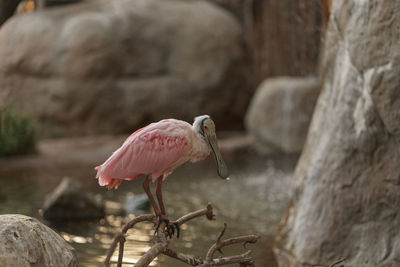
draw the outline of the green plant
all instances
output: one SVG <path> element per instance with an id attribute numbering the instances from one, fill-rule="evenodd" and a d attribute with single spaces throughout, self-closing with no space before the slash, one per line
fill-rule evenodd
<path id="1" fill-rule="evenodd" d="M 4 109 L 0 109 L 0 156 L 2 157 L 6 156 L 26 154 L 35 152 L 36 146 L 36 137 L 35 124 L 33 119 L 24 115 L 18 114 L 6 108 Z"/>

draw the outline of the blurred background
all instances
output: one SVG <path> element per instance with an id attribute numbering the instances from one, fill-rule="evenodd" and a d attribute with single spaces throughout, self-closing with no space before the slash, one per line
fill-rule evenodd
<path id="1" fill-rule="evenodd" d="M 228 224 L 227 235 L 260 234 L 262 239 L 252 247 L 257 266 L 278 266 L 272 250 L 274 237 L 292 195 L 291 181 L 296 164 L 305 142 L 314 107 L 320 91 L 320 61 L 331 1 L 309 0 L 72 0 L 1 0 L 0 5 L 0 167 L 0 214 L 17 213 L 35 217 L 54 229 L 76 249 L 81 266 L 98 266 L 104 261 L 106 252 L 115 233 L 136 214 L 150 211 L 142 190 L 141 179 L 125 183 L 117 190 L 109 191 L 98 185 L 93 168 L 103 162 L 133 131 L 152 122 L 167 118 L 175 118 L 192 122 L 195 116 L 209 114 L 215 121 L 221 149 L 231 173 L 231 180 L 227 182 L 217 178 L 215 165 L 212 158 L 196 164 L 187 164 L 173 173 L 164 184 L 164 197 L 170 218 L 179 217 L 212 202 L 217 214 L 217 221 L 211 222 L 201 219 L 184 226 L 181 238 L 172 245 L 185 253 L 204 257 L 207 249 L 217 237 L 224 221 Z M 130 234 L 125 248 L 124 263 L 134 263 L 150 246 L 153 226 L 144 224 Z M 151 266 L 186 266 L 171 259 L 160 257 Z M 227 250 L 227 254 L 243 251 L 240 247 Z"/>

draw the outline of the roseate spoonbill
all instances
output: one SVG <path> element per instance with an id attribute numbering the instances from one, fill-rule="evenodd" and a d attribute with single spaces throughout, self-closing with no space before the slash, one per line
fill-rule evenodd
<path id="1" fill-rule="evenodd" d="M 147 126 L 138 130 L 129 136 L 120 148 L 113 153 L 102 165 L 96 167 L 98 181 L 101 186 L 107 185 L 108 189 L 117 188 L 121 184 L 123 180 L 132 180 L 138 178 L 144 174 L 146 177 L 143 183 L 143 187 L 152 205 L 158 220 L 157 229 L 161 221 L 167 222 L 167 231 L 171 238 L 176 227 L 178 238 L 179 236 L 179 229 L 175 223 L 168 221 L 163 201 L 161 189 L 163 180 L 177 167 L 188 161 L 194 162 L 205 159 L 212 151 L 215 157 L 217 164 L 218 175 L 224 179 L 228 179 L 228 169 L 219 151 L 215 129 L 215 125 L 212 119 L 207 115 L 203 115 L 195 118 L 193 125 L 181 120 L 171 119 L 162 120 Z M 151 179 L 153 182 L 157 181 L 156 188 L 156 194 L 159 206 L 158 207 L 151 193 L 149 185 Z"/>

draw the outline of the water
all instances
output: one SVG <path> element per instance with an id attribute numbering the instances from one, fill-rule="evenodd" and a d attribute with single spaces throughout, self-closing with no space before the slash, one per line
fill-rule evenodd
<path id="1" fill-rule="evenodd" d="M 258 266 L 276 266 L 271 249 L 272 241 L 279 222 L 285 211 L 290 197 L 290 179 L 297 157 L 283 157 L 261 158 L 251 153 L 242 153 L 232 156 L 224 156 L 231 171 L 230 182 L 217 177 L 215 164 L 211 158 L 203 162 L 185 165 L 175 171 L 163 184 L 163 194 L 169 219 L 175 219 L 189 212 L 204 208 L 208 202 L 212 203 L 216 216 L 216 221 L 209 221 L 204 218 L 193 220 L 181 228 L 182 237 L 177 241 L 175 237 L 170 247 L 182 252 L 203 257 L 220 232 L 225 221 L 229 225 L 224 238 L 248 234 L 259 234 L 261 238 L 256 245 L 247 245 L 252 250 Z M 0 214 L 17 213 L 31 216 L 41 219 L 39 212 L 44 200 L 44 196 L 56 186 L 65 175 L 82 182 L 86 190 L 103 195 L 106 200 L 122 203 L 127 195 L 143 193 L 141 178 L 130 182 L 123 182 L 118 190 L 109 191 L 97 185 L 91 164 L 68 164 L 64 162 L 62 167 L 52 166 L 37 168 L 17 168 L 7 171 L 0 171 L 0 178 L 3 183 L 0 189 Z M 113 215 L 108 215 L 100 221 L 67 223 L 60 225 L 49 225 L 60 233 L 77 251 L 81 266 L 101 266 L 113 237 L 134 215 L 124 217 Z M 124 262 L 131 267 L 145 251 L 150 248 L 153 235 L 153 225 L 144 223 L 130 230 L 125 247 Z M 188 266 L 165 256 L 161 256 L 153 262 L 151 266 Z M 224 255 L 231 255 L 245 252 L 241 244 L 224 250 Z M 115 265 L 117 252 L 112 259 Z"/>

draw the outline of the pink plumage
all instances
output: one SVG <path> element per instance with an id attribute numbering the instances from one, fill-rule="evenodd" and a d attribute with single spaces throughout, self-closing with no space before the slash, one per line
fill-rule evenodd
<path id="1" fill-rule="evenodd" d="M 193 162 L 204 159 L 212 151 L 216 159 L 218 175 L 224 179 L 228 179 L 229 172 L 223 160 L 218 148 L 214 121 L 207 115 L 203 115 L 195 118 L 193 125 L 183 121 L 173 119 L 163 120 L 159 122 L 151 124 L 135 132 L 101 165 L 96 167 L 99 184 L 103 186 L 107 185 L 108 189 L 117 188 L 121 184 L 123 180 L 132 180 L 144 175 L 148 176 L 144 179 L 143 188 L 147 195 L 157 217 L 158 223 L 157 229 L 161 221 L 165 221 L 168 235 L 173 237 L 175 230 L 179 238 L 179 224 L 168 220 L 162 196 L 162 184 L 165 178 L 177 167 L 189 160 Z M 150 180 L 157 181 L 156 188 L 157 203 L 152 194 L 149 185 Z"/>
<path id="2" fill-rule="evenodd" d="M 193 162 L 203 159 L 209 155 L 211 150 L 208 144 L 200 134 L 193 126 L 186 122 L 173 119 L 169 119 L 153 123 L 143 128 L 138 130 L 128 137 L 121 147 L 117 150 L 101 165 L 96 167 L 99 184 L 103 186 L 107 185 L 108 189 L 117 188 L 121 184 L 123 180 L 132 180 L 146 174 L 154 181 L 159 177 L 165 178 L 176 168 L 189 160 Z"/>

